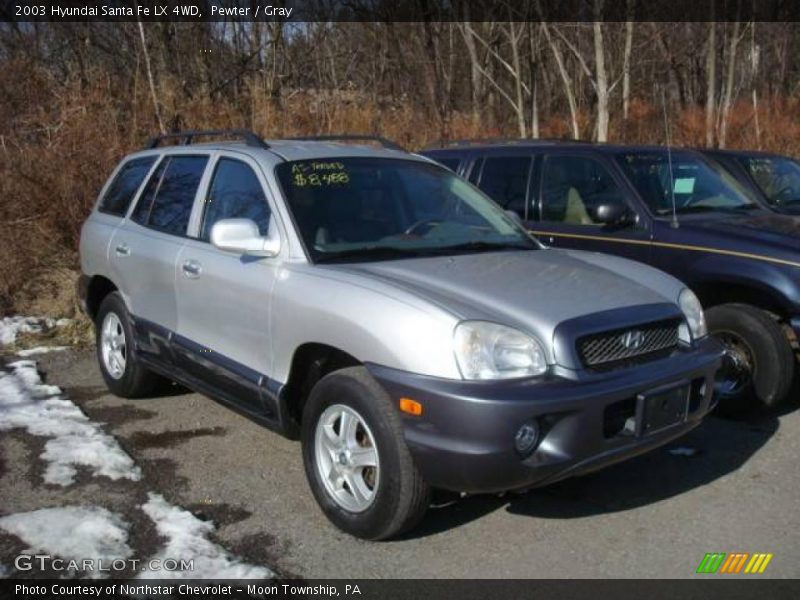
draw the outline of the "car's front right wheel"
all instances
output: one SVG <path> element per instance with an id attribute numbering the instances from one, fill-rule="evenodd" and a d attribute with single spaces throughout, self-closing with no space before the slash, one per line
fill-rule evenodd
<path id="1" fill-rule="evenodd" d="M 743 415 L 759 407 L 777 407 L 787 401 L 794 377 L 795 359 L 791 346 L 779 323 L 767 313 L 750 305 L 732 303 L 715 306 L 706 311 L 708 330 L 722 342 L 725 348 L 722 366 L 716 376 L 715 391 L 719 399 L 718 412 L 733 416 Z"/>
<path id="2" fill-rule="evenodd" d="M 363 539 L 378 540 L 390 538 L 414 527 L 423 516 L 430 502 L 430 490 L 416 468 L 403 438 L 402 425 L 398 409 L 393 406 L 387 394 L 362 366 L 335 371 L 321 379 L 312 389 L 303 411 L 301 436 L 305 470 L 313 494 L 328 519 L 345 532 Z"/>

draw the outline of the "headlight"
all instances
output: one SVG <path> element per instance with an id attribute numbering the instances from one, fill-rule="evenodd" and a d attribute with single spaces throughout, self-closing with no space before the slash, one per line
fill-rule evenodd
<path id="1" fill-rule="evenodd" d="M 679 336 L 680 340 L 686 343 L 705 337 L 707 334 L 707 330 L 705 318 L 702 306 L 694 293 L 688 289 L 683 289 L 679 296 L 678 303 L 687 321 L 679 327 Z"/>
<path id="2" fill-rule="evenodd" d="M 455 355 L 462 376 L 466 379 L 481 380 L 515 378 L 539 375 L 547 371 L 547 362 L 541 345 L 533 338 L 512 328 L 488 322 L 478 321 L 463 321 L 456 326 L 454 337 Z"/>

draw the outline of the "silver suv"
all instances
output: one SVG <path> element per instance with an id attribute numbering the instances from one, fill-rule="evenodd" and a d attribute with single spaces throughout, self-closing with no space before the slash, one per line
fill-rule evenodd
<path id="1" fill-rule="evenodd" d="M 300 437 L 309 485 L 326 516 L 342 530 L 366 539 L 384 539 L 415 526 L 428 506 L 432 488 L 472 494 L 525 489 L 594 470 L 660 446 L 697 426 L 712 407 L 712 379 L 721 357 L 718 345 L 707 337 L 703 312 L 695 296 L 676 279 L 640 263 L 601 254 L 547 249 L 481 192 L 440 165 L 385 142 L 378 148 L 326 139 L 264 141 L 248 131 L 176 133 L 177 145 L 163 146 L 164 136 L 123 160 L 109 179 L 82 231 L 79 294 L 84 309 L 96 323 L 98 363 L 110 391 L 131 398 L 152 392 L 159 378 L 174 380 L 227 404 L 288 437 Z M 196 137 L 210 133 L 240 136 L 244 141 L 197 144 Z"/>

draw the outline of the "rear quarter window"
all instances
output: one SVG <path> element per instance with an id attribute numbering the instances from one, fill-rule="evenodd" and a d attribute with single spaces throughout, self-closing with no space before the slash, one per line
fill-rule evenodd
<path id="1" fill-rule="evenodd" d="M 107 189 L 97 209 L 101 212 L 119 216 L 125 215 L 135 195 L 157 158 L 156 156 L 132 159 L 126 162 L 120 169 Z"/>

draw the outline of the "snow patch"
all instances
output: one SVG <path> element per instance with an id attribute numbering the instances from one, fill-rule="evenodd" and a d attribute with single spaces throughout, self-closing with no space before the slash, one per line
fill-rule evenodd
<path id="1" fill-rule="evenodd" d="M 16 354 L 21 357 L 27 357 L 49 353 L 67 350 L 69 348 L 66 346 L 40 346 L 27 349 L 17 351 Z"/>
<path id="2" fill-rule="evenodd" d="M 18 513 L 0 518 L 0 528 L 18 537 L 31 547 L 25 553 L 47 553 L 69 560 L 79 561 L 85 558 L 99 559 L 108 564 L 115 560 L 129 558 L 133 553 L 127 543 L 128 535 L 128 525 L 117 515 L 101 507 L 69 506 L 65 507 L 44 509 L 23 513 Z M 87 575 L 92 578 L 98 578 L 104 576 L 103 572 L 87 571 Z"/>
<path id="3" fill-rule="evenodd" d="M 21 333 L 40 333 L 69 324 L 72 320 L 63 318 L 58 320 L 47 317 L 41 317 L 21 316 L 17 315 L 0 319 L 0 345 L 8 345 L 14 343 L 17 336 Z"/>
<path id="4" fill-rule="evenodd" d="M 144 571 L 139 577 L 144 579 L 179 578 L 248 579 L 263 579 L 275 576 L 269 569 L 244 563 L 231 555 L 221 547 L 208 540 L 207 536 L 214 530 L 213 522 L 200 520 L 188 511 L 170 504 L 161 495 L 150 492 L 147 503 L 143 505 L 142 509 L 156 525 L 158 533 L 167 539 L 166 544 L 155 558 L 163 560 L 167 558 L 193 560 L 193 571 Z"/>
<path id="5" fill-rule="evenodd" d="M 33 361 L 23 360 L 10 363 L 11 373 L 0 371 L 0 431 L 16 428 L 23 428 L 33 435 L 53 438 L 46 443 L 42 458 L 49 462 L 43 478 L 48 483 L 64 486 L 73 484 L 77 465 L 89 467 L 95 475 L 102 475 L 114 480 L 125 478 L 137 481 L 141 478 L 141 472 L 130 456 L 125 453 L 113 437 L 104 433 L 98 424 L 94 423 L 73 403 L 60 395 L 59 387 L 43 384 Z"/>

